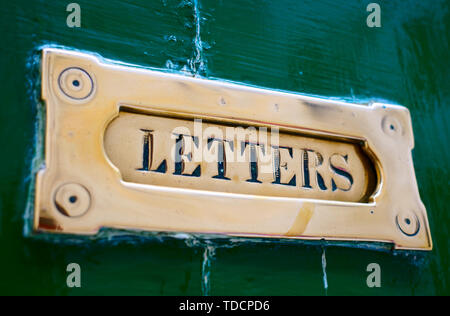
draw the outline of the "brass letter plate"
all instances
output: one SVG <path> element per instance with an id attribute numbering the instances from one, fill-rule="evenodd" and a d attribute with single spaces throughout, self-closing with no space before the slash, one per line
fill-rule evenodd
<path id="1" fill-rule="evenodd" d="M 358 105 L 166 73 L 116 64 L 102 60 L 92 55 L 59 49 L 45 48 L 42 57 L 42 98 L 46 104 L 45 165 L 36 176 L 34 231 L 85 235 L 96 234 L 101 227 L 162 232 L 211 233 L 237 236 L 384 242 L 394 243 L 397 249 L 431 250 L 432 244 L 426 211 L 418 192 L 411 154 L 414 144 L 409 111 L 404 107 L 385 104 Z"/>

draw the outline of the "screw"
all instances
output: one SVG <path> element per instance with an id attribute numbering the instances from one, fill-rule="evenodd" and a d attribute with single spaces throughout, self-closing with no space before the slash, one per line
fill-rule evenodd
<path id="1" fill-rule="evenodd" d="M 385 133 L 391 136 L 393 136 L 396 134 L 401 134 L 402 130 L 402 128 L 400 122 L 395 117 L 391 116 L 385 116 L 382 121 L 382 128 Z"/>
<path id="2" fill-rule="evenodd" d="M 90 195 L 88 191 L 84 186 L 78 184 L 72 183 L 61 185 L 58 189 L 57 189 L 54 200 L 57 210 L 62 214 L 68 217 L 79 217 L 85 214 L 88 210 L 90 206 L 91 199 Z"/>
<path id="3" fill-rule="evenodd" d="M 71 67 L 66 69 L 62 71 L 58 78 L 58 83 L 60 88 L 64 95 L 72 99 L 77 100 L 84 100 L 93 94 L 94 88 L 94 83 L 91 76 L 84 70 L 80 68 L 75 67 Z"/>
<path id="4" fill-rule="evenodd" d="M 418 217 L 413 213 L 415 212 L 400 212 L 396 217 L 396 224 L 399 230 L 405 235 L 409 237 L 413 237 L 417 235 L 420 229 L 420 223 Z"/>

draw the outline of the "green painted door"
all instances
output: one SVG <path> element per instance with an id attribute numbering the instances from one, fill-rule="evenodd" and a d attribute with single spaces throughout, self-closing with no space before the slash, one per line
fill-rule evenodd
<path id="1" fill-rule="evenodd" d="M 68 27 L 66 8 L 70 1 L 17 0 L 3 3 L 0 7 L 0 26 L 2 42 L 0 46 L 0 90 L 2 101 L 0 119 L 0 247 L 2 254 L 0 265 L 0 294 L 67 295 L 98 294 L 189 295 L 357 295 L 445 295 L 449 294 L 449 251 L 448 238 L 449 169 L 450 67 L 449 44 L 450 3 L 445 0 L 424 1 L 416 0 L 393 1 L 375 0 L 381 7 L 381 27 L 368 27 L 367 22 L 369 1 L 303 0 L 141 0 L 77 1 L 81 8 L 81 27 Z M 405 105 L 411 110 L 415 138 L 414 161 L 420 193 L 428 212 L 434 245 L 433 251 L 428 253 L 397 253 L 355 248 L 329 246 L 319 243 L 278 243 L 222 242 L 218 244 L 195 240 L 119 238 L 112 242 L 102 241 L 67 244 L 24 238 L 24 218 L 35 146 L 36 82 L 39 76 L 33 62 L 41 45 L 55 45 L 94 52 L 110 59 L 206 77 L 362 103 L 379 100 Z M 81 266 L 81 288 L 68 288 L 66 267 L 71 262 Z M 377 262 L 381 269 L 381 288 L 367 287 L 367 265 Z"/>

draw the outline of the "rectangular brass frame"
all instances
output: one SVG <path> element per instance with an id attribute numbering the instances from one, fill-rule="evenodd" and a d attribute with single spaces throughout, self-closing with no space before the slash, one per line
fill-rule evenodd
<path id="1" fill-rule="evenodd" d="M 363 241 L 394 243 L 397 249 L 432 250 L 432 244 L 426 210 L 420 198 L 415 177 L 411 151 L 414 145 L 410 114 L 406 107 L 386 104 L 359 105 L 167 73 L 107 62 L 94 55 L 59 49 L 47 48 L 42 51 L 42 98 L 46 104 L 45 165 L 36 175 L 34 214 L 34 231 L 86 235 L 96 234 L 101 227 L 136 230 L 225 234 L 234 236 Z M 231 125 L 270 126 L 315 137 L 360 141 L 375 165 L 378 179 L 377 188 L 367 203 L 230 193 L 125 182 L 118 168 L 113 165 L 105 152 L 104 136 L 107 128 L 125 106 L 142 113 L 156 113 L 169 117 L 199 118 Z"/>

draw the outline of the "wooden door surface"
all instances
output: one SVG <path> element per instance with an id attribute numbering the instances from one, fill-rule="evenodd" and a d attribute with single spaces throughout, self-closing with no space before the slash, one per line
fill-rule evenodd
<path id="1" fill-rule="evenodd" d="M 97 1 L 76 0 L 80 7 L 81 26 L 67 25 L 69 1 L 18 0 L 3 3 L 0 7 L 0 26 L 3 42 L 0 46 L 1 105 L 0 124 L 0 247 L 2 254 L 0 265 L 0 294 L 65 295 L 104 294 L 173 295 L 440 295 L 449 294 L 449 253 L 448 236 L 450 195 L 449 190 L 450 46 L 450 3 L 445 0 L 422 1 L 418 0 L 391 1 L 281 0 L 277 1 L 221 0 L 124 0 Z M 324 243 L 230 242 L 215 243 L 192 239 L 144 239 L 124 237 L 118 239 L 76 243 L 50 242 L 24 236 L 24 216 L 27 203 L 35 149 L 38 144 L 35 132 L 36 116 L 39 48 L 46 45 L 93 52 L 106 58 L 142 66 L 218 80 L 232 81 L 256 86 L 360 103 L 380 101 L 407 106 L 411 113 L 415 139 L 413 156 L 420 195 L 427 209 L 434 246 L 431 252 L 398 252 L 360 248 L 330 246 Z M 82 288 L 69 288 L 66 283 L 68 263 L 77 263 L 81 266 Z M 368 267 L 373 262 L 381 267 L 381 287 L 367 287 Z M 373 1 L 381 7 L 381 27 L 369 27 L 367 7 Z"/>

